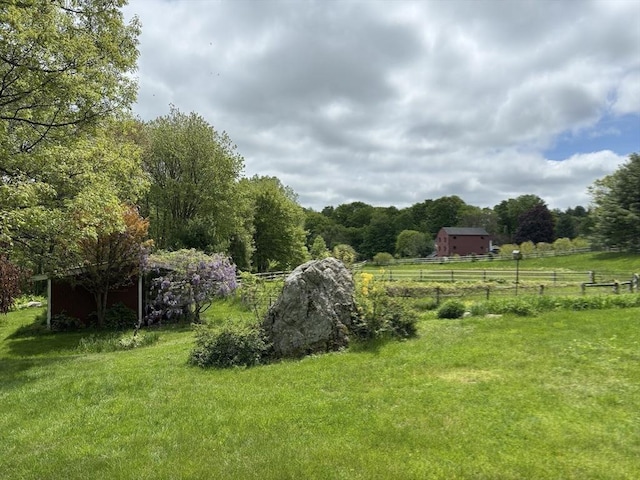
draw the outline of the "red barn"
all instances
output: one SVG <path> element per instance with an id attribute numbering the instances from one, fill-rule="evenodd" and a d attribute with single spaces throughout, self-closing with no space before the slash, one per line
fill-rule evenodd
<path id="1" fill-rule="evenodd" d="M 31 279 L 36 281 L 47 280 L 48 305 L 47 312 L 47 324 L 50 328 L 51 316 L 63 313 L 86 322 L 88 318 L 96 309 L 95 301 L 92 294 L 80 285 L 75 285 L 66 278 L 50 278 L 45 275 L 39 275 Z M 127 307 L 137 313 L 138 320 L 142 320 L 143 312 L 143 280 L 141 276 L 135 276 L 129 285 L 109 291 L 107 308 L 117 303 L 122 303 Z"/>
<path id="2" fill-rule="evenodd" d="M 463 256 L 472 254 L 483 255 L 490 253 L 491 245 L 491 238 L 484 228 L 472 228 L 444 227 L 438 232 L 435 243 L 435 251 L 437 256 L 441 257 L 457 255 Z"/>

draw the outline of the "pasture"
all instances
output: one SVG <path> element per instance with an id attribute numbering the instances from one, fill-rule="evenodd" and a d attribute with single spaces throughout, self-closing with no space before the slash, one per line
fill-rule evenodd
<path id="1" fill-rule="evenodd" d="M 84 353 L 78 348 L 85 333 L 48 334 L 29 329 L 36 312 L 24 309 L 0 318 L 0 479 L 113 479 L 223 478 L 228 479 L 524 479 L 631 479 L 640 476 L 640 308 L 576 312 L 555 311 L 532 317 L 473 317 L 457 320 L 438 320 L 432 312 L 422 313 L 418 338 L 402 342 L 378 342 L 355 345 L 347 351 L 247 369 L 204 370 L 186 365 L 194 334 L 189 327 L 164 327 L 155 344 L 121 352 Z M 235 303 L 223 302 L 206 313 L 214 323 L 248 314 Z"/>

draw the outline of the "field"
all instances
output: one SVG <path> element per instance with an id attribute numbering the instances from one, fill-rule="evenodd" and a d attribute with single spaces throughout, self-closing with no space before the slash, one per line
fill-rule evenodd
<path id="1" fill-rule="evenodd" d="M 594 252 L 542 258 L 525 258 L 517 264 L 514 260 L 497 258 L 493 260 L 436 263 L 394 264 L 384 266 L 366 265 L 360 271 L 372 273 L 378 278 L 383 279 L 400 295 L 404 287 L 410 295 L 413 290 L 420 296 L 428 296 L 441 300 L 450 297 L 463 297 L 467 299 L 475 299 L 499 296 L 508 297 L 516 294 L 541 295 L 557 295 L 610 294 L 614 289 L 617 282 L 619 293 L 630 292 L 630 282 L 634 274 L 640 274 L 640 255 Z M 582 287 L 592 282 L 604 286 L 598 287 Z"/>
<path id="2" fill-rule="evenodd" d="M 0 478 L 15 479 L 166 479 L 189 478 L 260 479 L 639 479 L 640 473 L 640 308 L 578 312 L 558 311 L 531 317 L 472 317 L 459 320 L 437 320 L 432 312 L 423 313 L 416 340 L 362 344 L 347 351 L 248 369 L 204 370 L 186 365 L 194 334 L 188 327 L 163 329 L 156 344 L 131 350 L 102 353 L 83 353 L 77 348 L 86 333 L 56 334 L 30 333 L 28 326 L 37 312 L 22 309 L 0 319 Z M 217 320 L 238 315 L 237 305 L 222 303 L 208 317 Z"/>

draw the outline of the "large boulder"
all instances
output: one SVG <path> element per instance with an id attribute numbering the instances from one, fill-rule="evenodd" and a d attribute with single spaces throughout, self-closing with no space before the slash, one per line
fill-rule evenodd
<path id="1" fill-rule="evenodd" d="M 348 331 L 356 311 L 354 296 L 355 287 L 351 272 L 335 257 L 308 262 L 296 268 L 286 279 L 282 293 L 269 310 L 263 323 L 264 332 L 271 343 L 276 357 L 300 357 L 305 355 L 342 349 L 349 344 Z"/>

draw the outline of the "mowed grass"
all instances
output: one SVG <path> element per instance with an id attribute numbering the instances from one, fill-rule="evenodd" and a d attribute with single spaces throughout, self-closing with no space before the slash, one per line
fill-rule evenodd
<path id="1" fill-rule="evenodd" d="M 525 255 L 518 266 L 522 270 L 543 270 L 552 271 L 556 269 L 581 272 L 596 271 L 612 271 L 619 272 L 640 273 L 640 254 L 607 252 L 590 252 L 577 254 L 536 258 L 529 258 Z M 369 271 L 377 271 L 381 269 L 424 270 L 462 270 L 467 269 L 490 270 L 515 269 L 515 261 L 509 258 L 496 257 L 492 260 L 454 262 L 411 264 L 394 264 L 383 267 L 367 264 L 364 268 Z"/>
<path id="2" fill-rule="evenodd" d="M 590 312 L 559 312 L 531 318 L 502 317 L 443 320 L 425 317 L 421 322 L 419 339 L 362 345 L 347 351 L 248 369 L 204 370 L 186 365 L 194 334 L 188 328 L 163 330 L 155 345 L 128 351 L 80 355 L 76 347 L 83 334 L 13 335 L 19 326 L 31 322 L 34 311 L 19 311 L 0 318 L 0 479 L 90 478 L 359 479 L 499 478 L 628 479 L 640 477 L 640 309 Z M 223 317 L 231 315 L 229 304 L 221 306 Z"/>

